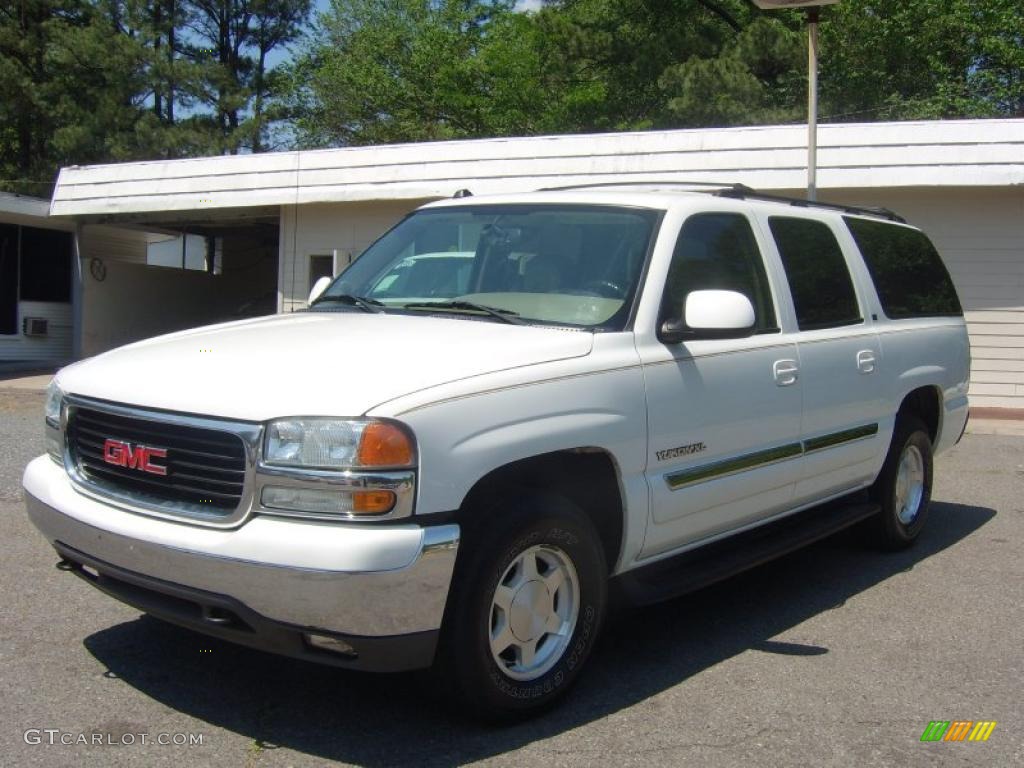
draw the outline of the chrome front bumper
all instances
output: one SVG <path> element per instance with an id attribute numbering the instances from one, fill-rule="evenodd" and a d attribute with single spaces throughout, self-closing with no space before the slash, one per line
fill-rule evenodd
<path id="1" fill-rule="evenodd" d="M 441 625 L 459 541 L 458 525 L 423 527 L 414 524 L 386 525 L 330 523 L 255 517 L 236 530 L 217 530 L 140 516 L 78 493 L 63 469 L 45 455 L 28 464 L 24 478 L 28 516 L 59 552 L 73 551 L 114 570 L 172 586 L 229 598 L 268 621 L 300 630 L 317 630 L 328 634 L 381 639 L 418 633 L 436 633 Z M 419 666 L 424 660 L 398 667 Z"/>

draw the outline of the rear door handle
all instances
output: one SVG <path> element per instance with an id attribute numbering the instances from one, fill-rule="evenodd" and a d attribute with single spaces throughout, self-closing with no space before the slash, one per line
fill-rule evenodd
<path id="1" fill-rule="evenodd" d="M 876 358 L 873 350 L 863 350 L 858 352 L 856 357 L 857 367 L 860 372 L 866 374 L 873 373 L 876 368 Z"/>
<path id="2" fill-rule="evenodd" d="M 798 381 L 799 366 L 795 360 L 787 359 L 774 361 L 773 370 L 774 377 L 778 386 L 789 386 L 794 384 Z"/>

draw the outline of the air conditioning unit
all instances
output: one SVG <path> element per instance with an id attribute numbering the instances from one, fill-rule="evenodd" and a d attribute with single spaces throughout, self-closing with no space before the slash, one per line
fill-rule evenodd
<path id="1" fill-rule="evenodd" d="M 26 336 L 46 336 L 48 332 L 48 322 L 46 318 L 30 317 L 23 318 L 23 334 Z"/>

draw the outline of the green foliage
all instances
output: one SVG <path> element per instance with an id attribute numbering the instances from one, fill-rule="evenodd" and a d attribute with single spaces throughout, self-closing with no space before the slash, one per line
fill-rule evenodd
<path id="1" fill-rule="evenodd" d="M 822 85 L 824 114 L 847 120 L 876 120 L 1024 116 L 1024 4 L 1017 0 L 919 0 L 898 3 L 887 0 L 863 0 L 831 7 L 822 27 Z"/>
<path id="2" fill-rule="evenodd" d="M 502 0 L 492 4 L 454 0 L 334 0 L 331 13 L 323 17 L 316 38 L 322 42 L 298 65 L 296 82 L 308 76 L 309 89 L 300 93 L 305 114 L 298 121 L 305 144 L 320 145 L 449 139 L 520 131 L 528 118 L 529 96 L 520 87 L 532 77 L 536 67 L 518 57 L 517 34 L 531 34 L 525 17 L 516 16 Z"/>
<path id="3" fill-rule="evenodd" d="M 0 180 L 0 189 L 45 196 L 62 165 L 263 150 L 285 142 L 280 126 L 287 114 L 281 110 L 287 81 L 268 59 L 271 53 L 297 40 L 308 17 L 312 0 L 10 0 L 0 4 Z"/>
<path id="4" fill-rule="evenodd" d="M 801 102 L 804 89 L 805 43 L 799 33 L 774 20 L 756 18 L 714 56 L 693 56 L 684 63 L 668 67 L 659 80 L 669 97 L 666 109 L 676 123 L 690 126 L 707 126 L 790 122 L 802 118 Z"/>
<path id="5" fill-rule="evenodd" d="M 0 188 L 43 195 L 60 165 L 267 150 L 291 145 L 326 146 L 496 136 L 792 122 L 805 120 L 806 31 L 802 12 L 759 12 L 749 0 L 544 0 L 538 11 L 518 12 L 512 0 L 333 0 L 292 62 L 280 65 L 281 51 L 302 40 L 313 0 L 7 0 L 0 4 L 0 180 Z M 849 0 L 821 11 L 821 119 L 870 120 L 1024 116 L 1024 4 L 1018 0 Z"/>
<path id="6" fill-rule="evenodd" d="M 316 146 L 502 135 L 797 122 L 806 116 L 806 29 L 801 11 L 761 12 L 746 0 L 554 0 L 533 14 L 516 13 L 506 2 L 483 3 L 479 0 L 336 0 L 293 71 L 300 143 Z M 850 0 L 822 11 L 821 114 L 826 118 L 858 120 L 1021 115 L 1024 109 L 1024 5 L 1018 0 L 911 0 Z"/>

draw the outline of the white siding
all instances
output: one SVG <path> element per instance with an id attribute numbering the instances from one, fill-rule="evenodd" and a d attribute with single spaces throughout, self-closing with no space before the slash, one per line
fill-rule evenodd
<path id="1" fill-rule="evenodd" d="M 94 225 L 86 225 L 82 229 L 79 247 L 85 263 L 86 274 L 88 274 L 88 260 L 95 258 L 142 263 L 146 263 L 147 236 L 145 232 L 133 229 Z"/>
<path id="2" fill-rule="evenodd" d="M 806 128 L 795 125 L 496 139 L 310 151 L 64 168 L 61 172 L 50 211 L 55 215 L 79 216 L 158 211 L 208 211 L 221 208 L 376 200 L 414 200 L 449 196 L 462 187 L 477 194 L 522 191 L 547 185 L 643 178 L 737 181 L 762 189 L 800 189 L 806 181 Z M 1024 182 L 1024 120 L 994 120 L 822 125 L 819 131 L 819 186 L 823 189 L 936 185 L 1003 186 Z"/>
<path id="3" fill-rule="evenodd" d="M 281 210 L 280 233 L 279 309 L 286 312 L 305 307 L 309 289 L 309 255 L 338 253 L 338 269 L 364 249 L 405 215 L 424 201 L 393 201 L 372 203 L 323 204 L 297 206 L 283 206 Z"/>
<path id="4" fill-rule="evenodd" d="M 844 202 L 887 206 L 900 213 L 931 237 L 951 273 L 965 311 L 972 347 L 971 404 L 977 407 L 1024 408 L 1024 187 L 1001 190 L 958 189 L 844 192 L 823 197 Z"/>
<path id="5" fill-rule="evenodd" d="M 67 362 L 72 359 L 72 307 L 70 303 L 18 301 L 18 333 L 13 335 L 0 335 L 0 361 L 25 361 L 47 363 Z M 69 231 L 75 229 L 72 222 L 48 219 L 48 204 L 45 200 L 0 192 L 0 222 L 46 229 Z M 40 317 L 48 320 L 48 334 L 41 337 L 28 337 L 21 334 L 22 322 L 26 317 Z"/>
<path id="6" fill-rule="evenodd" d="M 72 311 L 70 303 L 19 301 L 18 335 L 0 335 L 0 361 L 66 362 L 72 358 Z M 22 322 L 27 317 L 40 317 L 48 320 L 48 334 L 39 338 L 21 335 Z"/>

